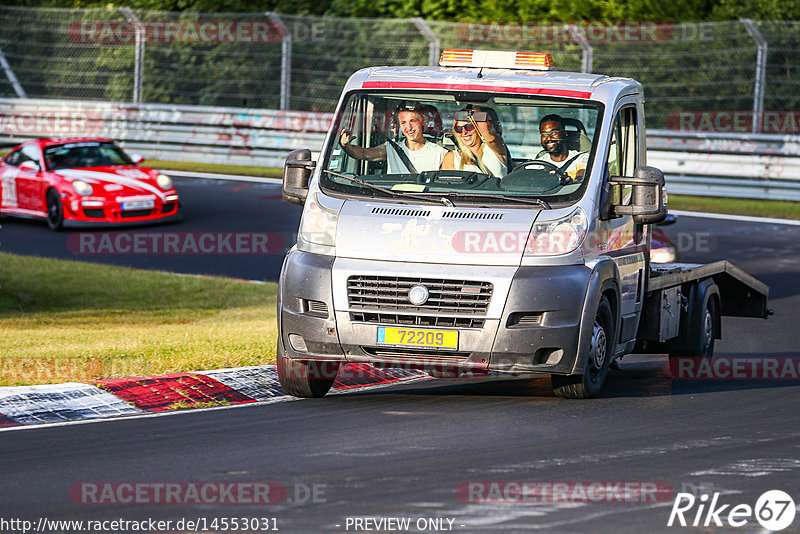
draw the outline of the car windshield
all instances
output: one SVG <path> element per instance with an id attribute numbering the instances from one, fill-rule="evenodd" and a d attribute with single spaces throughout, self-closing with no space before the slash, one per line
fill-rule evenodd
<path id="1" fill-rule="evenodd" d="M 129 157 L 118 147 L 110 142 L 80 142 L 49 146 L 44 149 L 45 160 L 48 170 L 52 170 L 93 167 L 115 165 L 129 165 L 133 163 Z"/>
<path id="2" fill-rule="evenodd" d="M 589 175 L 603 110 L 602 104 L 583 100 L 460 92 L 456 93 L 360 92 L 350 94 L 337 117 L 334 140 L 323 160 L 322 188 L 328 192 L 376 197 L 429 197 L 432 201 L 453 200 L 459 202 L 515 202 L 538 199 L 551 203 L 575 201 L 581 196 Z"/>

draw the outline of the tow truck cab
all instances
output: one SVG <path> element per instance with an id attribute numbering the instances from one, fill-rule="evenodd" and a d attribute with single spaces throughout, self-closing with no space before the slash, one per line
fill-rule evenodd
<path id="1" fill-rule="evenodd" d="M 555 395 L 581 399 L 599 394 L 611 361 L 635 350 L 707 356 L 721 333 L 720 314 L 726 311 L 766 317 L 767 287 L 729 264 L 690 267 L 670 264 L 652 270 L 649 261 L 651 225 L 666 217 L 664 178 L 660 170 L 647 166 L 642 85 L 633 79 L 554 71 L 550 55 L 507 52 L 444 51 L 439 67 L 378 67 L 359 70 L 348 80 L 317 163 L 308 149 L 291 152 L 284 171 L 283 198 L 304 207 L 296 246 L 287 254 L 280 277 L 278 303 L 278 374 L 285 391 L 301 397 L 325 395 L 341 362 L 367 362 L 377 366 L 419 368 L 435 376 L 454 376 L 462 372 L 550 373 Z M 427 149 L 452 153 L 453 168 L 391 162 L 389 154 L 420 134 L 399 124 L 401 111 L 415 111 Z M 341 140 L 378 155 L 354 157 Z M 501 171 L 480 163 L 490 157 L 502 161 Z M 747 306 L 727 306 L 725 291 Z M 491 151 L 499 139 L 506 150 Z"/>

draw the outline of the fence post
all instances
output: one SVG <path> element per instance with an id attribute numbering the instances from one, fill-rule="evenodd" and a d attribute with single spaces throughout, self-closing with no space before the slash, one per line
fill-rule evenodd
<path id="1" fill-rule="evenodd" d="M 436 66 L 439 64 L 440 48 L 440 42 L 437 36 L 422 18 L 416 17 L 411 19 L 412 20 L 420 32 L 428 41 L 429 50 L 428 65 L 431 66 Z"/>
<path id="2" fill-rule="evenodd" d="M 271 21 L 277 25 L 283 33 L 282 41 L 281 70 L 280 101 L 280 109 L 285 111 L 289 109 L 290 104 L 291 86 L 291 68 L 292 40 L 291 33 L 287 27 L 282 22 L 277 14 L 273 12 L 266 12 Z"/>
<path id="3" fill-rule="evenodd" d="M 135 28 L 135 48 L 134 73 L 133 102 L 138 104 L 142 101 L 143 73 L 143 67 L 145 47 L 145 28 L 136 16 L 131 8 L 127 7 L 121 7 L 120 10 L 124 15 L 128 21 L 133 23 Z"/>
<path id="4" fill-rule="evenodd" d="M 14 73 L 4 54 L 0 48 L 0 64 L 5 72 L 5 73 L 15 92 L 19 98 L 27 98 L 26 92 L 19 82 Z"/>
<path id="5" fill-rule="evenodd" d="M 754 92 L 753 115 L 753 120 L 752 133 L 759 133 L 762 125 L 763 107 L 766 78 L 767 42 L 752 20 L 744 18 L 740 20 L 756 43 L 757 45 L 757 59 Z"/>
<path id="6" fill-rule="evenodd" d="M 578 43 L 582 50 L 582 60 L 581 73 L 591 73 L 593 64 L 593 50 L 586 38 L 577 25 L 569 25 L 568 28 L 573 39 Z"/>

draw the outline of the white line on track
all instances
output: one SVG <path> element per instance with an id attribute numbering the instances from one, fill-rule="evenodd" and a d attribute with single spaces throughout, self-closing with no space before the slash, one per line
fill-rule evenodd
<path id="1" fill-rule="evenodd" d="M 101 418 L 26 425 L 0 428 L 0 433 L 5 432 L 27 430 L 85 424 L 127 421 L 137 419 L 182 415 L 255 406 L 261 406 L 280 402 L 309 400 L 284 394 L 283 395 L 260 401 L 222 406 L 199 408 L 161 412 L 149 412 L 141 414 L 116 416 Z M 426 376 L 422 376 L 403 379 L 395 382 L 370 385 L 342 390 L 331 390 L 329 395 L 334 396 L 345 395 L 351 392 L 362 392 L 366 390 L 375 390 L 431 379 Z"/>
<path id="2" fill-rule="evenodd" d="M 258 177 L 253 176 L 235 175 L 199 172 L 177 171 L 166 170 L 165 173 L 173 176 L 223 180 L 250 182 L 277 184 L 282 184 L 282 179 L 278 178 Z"/>
<path id="3" fill-rule="evenodd" d="M 800 221 L 796 220 L 792 220 L 775 218 L 758 217 L 737 215 L 699 212 L 695 212 L 679 210 L 669 210 L 669 213 L 682 216 L 704 218 L 729 220 L 745 222 L 749 222 L 771 224 L 779 224 L 795 226 L 800 226 Z"/>
<path id="4" fill-rule="evenodd" d="M 5 432 L 57 427 L 63 426 L 98 423 L 127 421 L 135 419 L 184 415 L 203 412 L 239 408 L 253 406 L 265 405 L 280 402 L 300 400 L 306 400 L 287 395 L 285 395 L 266 400 L 254 402 L 203 408 L 196 408 L 163 412 L 151 412 L 142 414 L 70 421 L 47 423 L 0 428 L 0 433 Z"/>

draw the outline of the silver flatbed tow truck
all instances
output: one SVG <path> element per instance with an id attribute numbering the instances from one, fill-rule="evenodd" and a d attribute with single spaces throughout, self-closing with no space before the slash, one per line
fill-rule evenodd
<path id="1" fill-rule="evenodd" d="M 611 362 L 631 352 L 659 352 L 673 356 L 710 357 L 721 334 L 721 315 L 767 318 L 768 287 L 727 261 L 698 265 L 649 263 L 651 226 L 667 217 L 663 174 L 646 163 L 643 86 L 628 78 L 554 71 L 550 54 L 486 51 L 446 50 L 438 67 L 374 67 L 355 72 L 346 84 L 333 122 L 317 162 L 307 148 L 290 153 L 284 170 L 283 197 L 304 207 L 297 244 L 287 255 L 280 275 L 278 303 L 278 374 L 285 392 L 302 398 L 325 395 L 343 362 L 367 362 L 377 366 L 422 369 L 435 376 L 455 376 L 462 372 L 549 373 L 556 396 L 582 399 L 599 395 Z"/>

